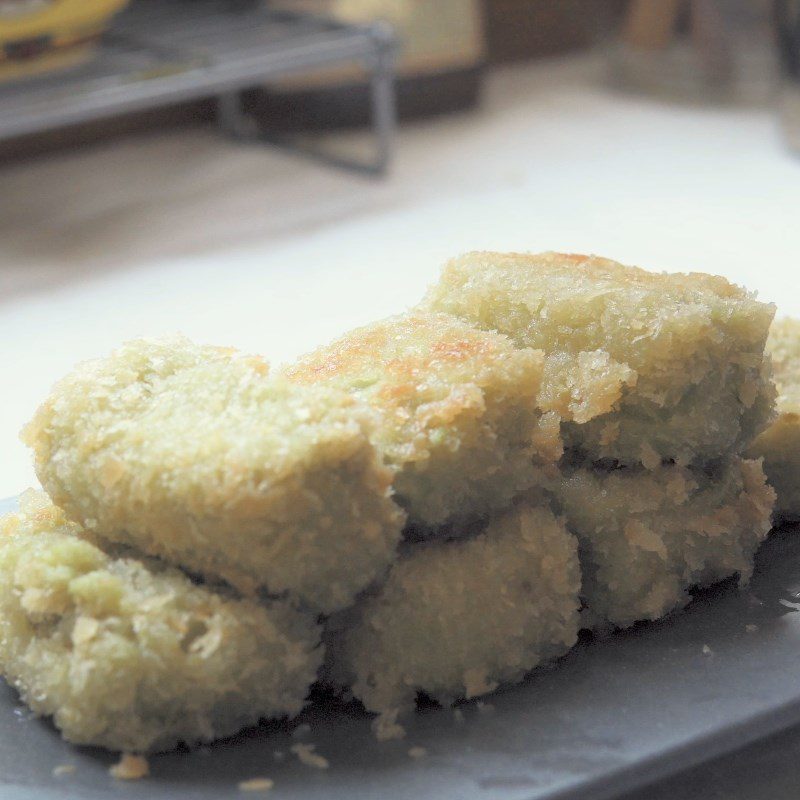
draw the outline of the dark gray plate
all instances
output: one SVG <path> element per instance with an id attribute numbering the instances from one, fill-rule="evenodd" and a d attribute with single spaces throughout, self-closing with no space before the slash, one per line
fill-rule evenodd
<path id="1" fill-rule="evenodd" d="M 116 783 L 106 772 L 114 757 L 101 751 L 67 745 L 47 722 L 30 718 L 13 691 L 0 683 L 0 796 L 5 800 L 51 800 L 68 796 L 130 798 L 217 798 L 238 796 L 237 782 L 253 777 L 271 777 L 276 784 L 269 798 L 366 800 L 379 798 L 387 800 L 462 800 L 606 798 L 640 786 L 800 722 L 800 614 L 792 613 L 800 608 L 800 528 L 776 531 L 759 553 L 755 577 L 747 590 L 724 584 L 700 595 L 684 613 L 601 640 L 584 641 L 554 668 L 537 672 L 525 683 L 488 697 L 493 708 L 464 704 L 462 721 L 450 710 L 432 709 L 416 714 L 403 741 L 376 743 L 364 715 L 318 707 L 305 714 L 312 727 L 305 740 L 331 761 L 327 771 L 301 765 L 288 751 L 294 740 L 288 727 L 265 727 L 193 753 L 177 753 L 151 758 L 151 778 L 134 783 Z M 427 757 L 414 760 L 407 755 L 410 745 L 427 748 Z M 53 766 L 74 764 L 74 773 L 53 776 Z"/>

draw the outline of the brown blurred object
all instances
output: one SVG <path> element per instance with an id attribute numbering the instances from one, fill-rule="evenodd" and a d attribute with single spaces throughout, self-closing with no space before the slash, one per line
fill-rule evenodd
<path id="1" fill-rule="evenodd" d="M 591 44 L 591 23 L 598 6 L 614 4 L 597 0 L 485 0 L 486 31 L 488 55 L 490 63 L 502 63 L 558 54 L 586 47 Z"/>
<path id="2" fill-rule="evenodd" d="M 466 109 L 478 104 L 482 72 L 486 64 L 499 64 L 570 52 L 588 47 L 596 36 L 594 29 L 599 18 L 618 11 L 622 0 L 434 0 L 271 0 L 283 7 L 342 16 L 349 21 L 365 22 L 379 16 L 394 24 L 402 43 L 398 64 L 397 101 L 401 120 Z M 365 122 L 366 95 L 356 75 L 330 74 L 309 76 L 268 89 L 262 96 L 251 99 L 269 129 L 326 128 Z"/>
<path id="3" fill-rule="evenodd" d="M 680 22 L 686 18 L 689 29 L 689 36 L 706 72 L 730 76 L 733 69 L 729 43 L 724 34 L 725 20 L 718 4 L 713 0 L 633 0 L 628 8 L 621 34 L 622 41 L 633 48 L 642 51 L 665 50 L 680 33 Z"/>
<path id="4" fill-rule="evenodd" d="M 629 0 L 608 43 L 609 68 L 613 82 L 621 87 L 693 102 L 745 102 L 762 104 L 770 100 L 775 84 L 776 64 L 772 19 L 772 0 Z"/>
<path id="5" fill-rule="evenodd" d="M 400 41 L 395 73 L 401 78 L 474 66 L 484 61 L 485 47 L 482 12 L 482 0 L 360 0 L 269 0 L 270 8 L 332 17 L 346 23 L 367 24 L 380 20 L 390 23 Z M 286 79 L 281 85 L 302 87 L 340 84 L 360 77 L 360 72 L 351 68 L 328 69 Z"/>
<path id="6" fill-rule="evenodd" d="M 631 4 L 626 15 L 621 36 L 625 42 L 632 46 L 643 50 L 662 49 L 668 45 L 675 31 L 676 21 L 681 8 L 682 0 L 635 0 Z"/>
<path id="7" fill-rule="evenodd" d="M 380 20 L 391 23 L 400 42 L 396 66 L 396 100 L 399 119 L 412 119 L 463 110 L 477 105 L 486 57 L 483 8 L 483 0 L 336 0 L 269 0 L 270 7 L 330 16 L 346 22 L 364 24 Z M 290 77 L 249 95 L 248 104 L 266 130 L 277 133 L 359 126 L 368 121 L 368 92 L 362 70 L 349 68 L 319 71 Z"/>

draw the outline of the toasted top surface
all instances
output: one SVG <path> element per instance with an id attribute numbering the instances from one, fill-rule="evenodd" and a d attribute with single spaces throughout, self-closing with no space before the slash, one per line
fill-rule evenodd
<path id="1" fill-rule="evenodd" d="M 415 312 L 392 317 L 357 329 L 303 357 L 285 372 L 291 379 L 305 383 L 326 383 L 350 390 L 363 390 L 377 394 L 385 404 L 398 404 L 410 401 L 423 402 L 441 395 L 449 384 L 469 382 L 490 386 L 508 364 L 525 363 L 535 370 L 537 364 L 540 372 L 544 355 L 531 351 L 521 356 L 506 336 L 480 330 L 449 315 L 440 313 Z"/>
<path id="2" fill-rule="evenodd" d="M 783 318 L 775 322 L 771 329 L 767 344 L 767 348 L 772 358 L 774 373 L 774 378 L 779 392 L 778 407 L 780 411 L 792 411 L 800 414 L 800 320 L 789 318 Z"/>
<path id="3" fill-rule="evenodd" d="M 129 342 L 108 357 L 84 363 L 58 383 L 23 433 L 23 439 L 34 448 L 39 471 L 54 468 L 63 476 L 66 470 L 101 482 L 108 490 L 120 481 L 135 479 L 138 484 L 158 485 L 166 475 L 180 476 L 179 490 L 187 495 L 201 487 L 203 496 L 198 498 L 202 505 L 229 504 L 239 490 L 256 487 L 263 480 L 290 477 L 294 471 L 329 458 L 332 463 L 367 445 L 363 429 L 369 422 L 369 413 L 350 396 L 327 387 L 303 387 L 269 376 L 267 366 L 260 358 L 241 355 L 229 349 L 196 345 L 181 337 L 162 341 L 141 340 Z"/>
<path id="4" fill-rule="evenodd" d="M 532 407 L 541 379 L 544 360 L 542 352 L 529 349 L 517 349 L 506 336 L 477 329 L 449 315 L 416 312 L 390 318 L 358 329 L 302 358 L 286 370 L 288 379 L 306 384 L 320 383 L 356 393 L 382 412 L 385 421 L 399 429 L 411 426 L 427 429 L 449 425 L 462 415 L 477 416 L 493 398 L 511 394 L 528 398 Z"/>
<path id="5" fill-rule="evenodd" d="M 702 338 L 705 346 L 724 350 L 730 346 L 717 335 L 719 330 L 755 352 L 762 348 L 775 307 L 756 301 L 755 295 L 719 277 L 700 273 L 680 274 L 654 273 L 595 256 L 556 253 L 528 254 L 484 252 L 471 252 L 452 260 L 445 266 L 439 283 L 431 288 L 422 306 L 444 311 L 511 335 L 519 344 L 542 348 L 546 351 L 577 352 L 601 348 L 637 370 L 647 371 L 655 362 L 680 357 L 681 343 L 693 344 Z"/>

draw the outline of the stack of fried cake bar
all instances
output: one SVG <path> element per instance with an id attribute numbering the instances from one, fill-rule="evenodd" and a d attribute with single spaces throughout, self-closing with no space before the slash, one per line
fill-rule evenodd
<path id="1" fill-rule="evenodd" d="M 772 419 L 775 392 L 763 350 L 775 308 L 756 301 L 753 295 L 719 277 L 700 274 L 655 274 L 600 258 L 550 253 L 535 255 L 473 253 L 451 261 L 423 304 L 510 337 L 517 346 L 542 348 L 546 355 L 545 378 L 538 405 L 561 415 L 565 450 L 558 479 L 551 486 L 553 505 L 579 540 L 587 619 L 616 626 L 659 617 L 685 603 L 689 587 L 706 584 L 732 574 L 749 575 L 753 552 L 768 531 L 773 497 L 759 462 L 742 458 L 743 451 Z"/>
<path id="2" fill-rule="evenodd" d="M 328 627 L 330 675 L 377 711 L 403 707 L 418 691 L 439 700 L 476 695 L 519 675 L 570 644 L 576 636 L 576 593 L 583 607 L 582 626 L 619 627 L 657 618 L 689 602 L 689 589 L 733 575 L 750 576 L 753 553 L 768 532 L 774 498 L 759 461 L 742 458 L 743 450 L 771 419 L 775 395 L 763 349 L 774 309 L 723 279 L 706 275 L 658 275 L 597 258 L 557 254 L 529 255 L 473 253 L 450 262 L 420 305 L 408 314 L 362 328 L 301 359 L 286 372 L 293 381 L 339 387 L 365 400 L 384 420 L 379 446 L 398 472 L 395 488 L 412 526 L 385 583 Z M 509 567 L 533 546 L 543 560 L 538 573 L 527 563 L 519 573 Z M 510 385 L 509 365 L 522 357 L 539 366 Z M 561 639 L 530 624 L 561 619 Z M 552 608 L 533 595 L 550 574 L 549 585 Z M 520 445 L 528 442 L 523 471 L 516 466 Z M 580 577 L 567 553 L 577 545 Z M 521 610 L 527 601 L 540 612 Z"/>
<path id="3" fill-rule="evenodd" d="M 379 578 L 393 561 L 405 518 L 391 497 L 392 471 L 383 464 L 370 440 L 373 422 L 369 411 L 347 394 L 323 387 L 298 387 L 270 376 L 263 361 L 221 348 L 203 347 L 178 339 L 164 342 L 134 341 L 105 359 L 84 364 L 58 384 L 22 435 L 34 450 L 37 471 L 49 498 L 36 493 L 23 497 L 20 512 L 5 518 L 0 543 L 0 665 L 34 711 L 52 716 L 66 739 L 134 751 L 158 750 L 227 736 L 263 718 L 297 715 L 323 660 L 321 617 L 351 605 L 357 594 Z"/>
<path id="4" fill-rule="evenodd" d="M 441 702 L 480 696 L 567 652 L 582 627 L 609 628 L 657 618 L 687 603 L 690 589 L 736 574 L 748 578 L 754 551 L 769 530 L 774 498 L 758 459 L 741 455 L 772 421 L 775 391 L 763 349 L 774 310 L 743 290 L 711 275 L 657 275 L 590 256 L 475 253 L 450 262 L 418 308 L 359 329 L 273 373 L 261 359 L 179 340 L 131 342 L 104 360 L 84 364 L 58 384 L 25 431 L 45 492 L 24 495 L 20 510 L 0 522 L 0 667 L 35 711 L 52 716 L 67 739 L 140 752 L 211 740 L 267 717 L 295 715 L 316 679 L 358 698 L 379 717 L 379 734 L 397 734 L 396 719 L 422 694 Z"/>

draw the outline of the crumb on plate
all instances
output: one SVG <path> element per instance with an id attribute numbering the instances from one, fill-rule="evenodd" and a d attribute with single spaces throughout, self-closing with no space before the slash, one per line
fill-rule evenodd
<path id="1" fill-rule="evenodd" d="M 245 792 L 265 792 L 271 790 L 274 786 L 274 782 L 272 779 L 260 777 L 240 781 L 238 784 L 238 790 Z"/>
<path id="2" fill-rule="evenodd" d="M 289 748 L 297 757 L 299 761 L 305 765 L 319 769 L 327 769 L 329 766 L 329 761 L 323 756 L 315 752 L 315 744 L 296 743 Z"/>
<path id="3" fill-rule="evenodd" d="M 138 780 L 149 776 L 149 764 L 146 758 L 140 755 L 128 753 L 123 753 L 120 758 L 119 762 L 113 765 L 109 768 L 109 772 L 114 779 L 119 780 Z"/>

